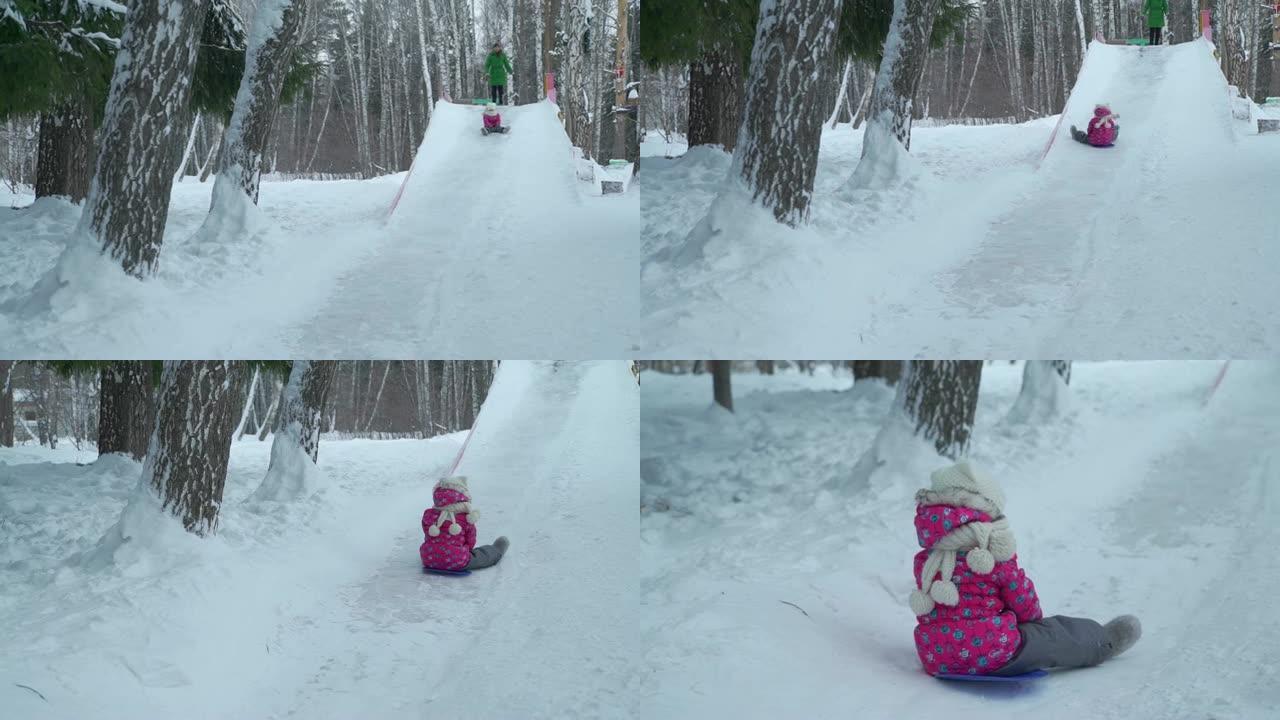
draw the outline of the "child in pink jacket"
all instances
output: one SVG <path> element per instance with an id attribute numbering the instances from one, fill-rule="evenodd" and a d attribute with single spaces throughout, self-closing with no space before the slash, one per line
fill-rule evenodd
<path id="1" fill-rule="evenodd" d="M 1013 534 L 1003 513 L 1004 497 L 998 485 L 964 461 L 931 474 L 931 487 L 917 492 L 915 523 L 921 551 L 914 557 L 915 588 L 909 602 L 916 617 L 915 642 L 922 664 L 929 675 L 948 674 L 1017 675 L 1038 669 L 1094 666 L 1127 650 L 1139 639 L 1141 628 L 1136 616 L 1119 616 L 1104 626 L 1090 619 L 1043 615 L 1033 583 L 1018 564 Z"/>
<path id="2" fill-rule="evenodd" d="M 491 545 L 476 547 L 477 537 L 476 521 L 479 512 L 472 509 L 466 477 L 454 476 L 439 480 L 433 491 L 434 506 L 425 511 L 422 518 L 422 527 L 426 537 L 420 548 L 420 556 L 425 568 L 451 571 L 472 570 L 490 567 L 498 563 L 506 552 L 509 542 L 506 537 L 500 537 Z"/>
<path id="3" fill-rule="evenodd" d="M 1088 124 L 1087 133 L 1078 129 L 1073 125 L 1071 129 L 1072 136 L 1076 141 L 1096 147 L 1111 147 L 1118 138 L 1118 114 L 1113 114 L 1106 102 L 1095 106 L 1094 116 Z"/>

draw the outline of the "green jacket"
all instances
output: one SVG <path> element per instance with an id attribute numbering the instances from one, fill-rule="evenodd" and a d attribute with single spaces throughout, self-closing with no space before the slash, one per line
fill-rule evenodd
<path id="1" fill-rule="evenodd" d="M 1155 28 L 1162 28 L 1165 24 L 1165 15 L 1168 8 L 1168 4 L 1167 0 L 1145 0 L 1145 10 L 1148 21 L 1148 27 Z"/>
<path id="2" fill-rule="evenodd" d="M 509 59 L 504 53 L 491 51 L 486 58 L 484 64 L 484 69 L 488 76 L 490 85 L 499 86 L 506 86 L 508 78 L 508 73 L 513 72 L 513 68 Z M 1164 2 L 1164 0 L 1156 0 L 1160 2 Z"/>

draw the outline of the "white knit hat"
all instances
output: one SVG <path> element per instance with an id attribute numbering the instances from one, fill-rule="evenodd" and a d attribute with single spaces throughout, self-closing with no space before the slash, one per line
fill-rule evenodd
<path id="1" fill-rule="evenodd" d="M 998 484 L 965 461 L 931 473 L 931 487 L 917 492 L 916 503 L 927 505 L 943 504 L 980 510 L 993 518 L 991 522 L 970 522 L 956 528 L 938 540 L 932 547 L 920 574 L 920 586 L 912 591 L 909 600 L 913 612 L 918 616 L 930 613 L 937 605 L 956 606 L 959 602 L 958 588 L 952 579 L 958 551 L 966 551 L 966 563 L 973 572 L 985 575 L 993 571 L 996 562 L 1010 560 L 1016 552 L 1016 543 L 1008 522 L 1003 516 L 1004 495 Z"/>
<path id="2" fill-rule="evenodd" d="M 930 504 L 949 504 L 981 510 L 994 518 L 1003 514 L 1005 499 L 1002 489 L 995 481 L 965 460 L 950 466 L 936 470 L 931 475 L 931 486 L 927 492 L 932 496 L 943 498 L 943 502 Z"/>
<path id="3" fill-rule="evenodd" d="M 478 518 L 479 512 L 472 509 L 470 500 L 447 505 L 434 507 L 439 511 L 436 520 L 427 530 L 427 534 L 432 537 L 437 537 L 444 522 L 452 523 L 448 532 L 452 535 L 457 535 L 461 533 L 462 529 L 455 516 L 459 514 L 467 514 L 469 521 L 474 524 Z M 469 498 L 470 496 L 466 476 L 451 476 L 437 482 L 436 489 L 448 489 L 463 493 Z"/>

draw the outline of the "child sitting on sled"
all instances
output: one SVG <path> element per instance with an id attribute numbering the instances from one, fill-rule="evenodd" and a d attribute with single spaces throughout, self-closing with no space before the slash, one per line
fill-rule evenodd
<path id="1" fill-rule="evenodd" d="M 914 636 L 918 654 L 927 673 L 1011 676 L 1054 667 L 1071 668 L 1097 665 L 1131 648 L 1142 631 L 1137 617 L 1122 614 L 1104 626 L 1090 619 L 1043 615 L 1033 584 L 1018 564 L 1014 536 L 1003 513 L 1004 497 L 999 485 L 963 461 L 932 473 L 930 488 L 917 491 L 915 525 L 921 550 L 914 559 L 917 588 L 910 595 L 910 605 L 918 620 Z"/>
<path id="2" fill-rule="evenodd" d="M 1096 147 L 1111 147 L 1118 138 L 1118 114 L 1112 113 L 1108 105 L 1104 103 L 1095 106 L 1094 117 L 1089 121 L 1087 133 L 1078 129 L 1073 125 L 1071 131 L 1073 137 L 1076 141 Z"/>
<path id="3" fill-rule="evenodd" d="M 499 133 L 507 133 L 509 128 L 502 126 L 501 122 L 501 118 L 496 104 L 490 101 L 485 107 L 483 114 L 483 122 L 482 133 L 486 135 L 496 132 Z"/>
<path id="4" fill-rule="evenodd" d="M 476 547 L 477 537 L 476 519 L 479 513 L 472 509 L 466 477 L 454 476 L 439 480 L 433 491 L 434 506 L 425 511 L 422 518 L 422 527 L 426 537 L 420 548 L 420 556 L 425 569 L 455 571 L 482 569 L 495 565 L 501 560 L 510 544 L 506 537 L 500 537 L 491 545 Z"/>

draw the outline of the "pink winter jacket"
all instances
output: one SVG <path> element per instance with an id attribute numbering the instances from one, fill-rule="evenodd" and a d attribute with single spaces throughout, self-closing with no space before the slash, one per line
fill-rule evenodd
<path id="1" fill-rule="evenodd" d="M 461 502 L 469 502 L 470 498 L 464 493 L 453 488 L 437 487 L 433 494 L 434 507 L 427 509 L 422 516 L 422 527 L 425 539 L 420 548 L 420 554 L 424 567 L 445 570 L 460 570 L 465 568 L 471 560 L 471 550 L 475 547 L 477 539 L 476 527 L 470 520 L 467 513 L 460 513 L 455 517 L 462 532 L 456 535 L 449 533 L 453 522 L 445 521 L 440 527 L 438 536 L 432 537 L 428 531 L 441 513 L 438 508 Z"/>
<path id="2" fill-rule="evenodd" d="M 484 127 L 488 129 L 493 129 L 501 126 L 501 116 L 497 113 L 490 115 L 486 113 L 482 113 Z"/>
<path id="3" fill-rule="evenodd" d="M 915 641 L 920 660 L 928 674 L 989 674 L 1004 666 L 1018 650 L 1021 640 L 1016 624 L 1041 619 L 1042 613 L 1033 584 L 1018 565 L 1016 557 L 997 563 L 990 574 L 982 575 L 970 570 L 963 553 L 958 553 L 953 579 L 959 591 L 960 603 L 955 607 L 938 604 L 929 614 L 917 617 Z M 970 522 L 988 522 L 992 519 L 985 513 L 969 508 L 946 505 L 917 506 L 915 522 L 919 544 L 925 549 L 915 555 L 914 572 L 918 588 L 922 569 L 934 544 L 955 528 Z"/>
<path id="4" fill-rule="evenodd" d="M 1095 115 L 1088 124 L 1088 141 L 1090 145 L 1097 147 L 1111 146 L 1115 143 L 1117 123 L 1108 106 L 1097 106 L 1095 110 Z"/>

